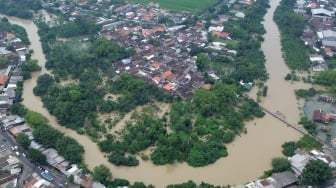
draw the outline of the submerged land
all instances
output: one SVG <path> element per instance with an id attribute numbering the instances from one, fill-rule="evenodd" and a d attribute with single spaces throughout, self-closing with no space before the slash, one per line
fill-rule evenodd
<path id="1" fill-rule="evenodd" d="M 293 130 L 286 141 L 294 141 L 283 144 L 285 156 L 303 155 L 302 152 L 294 153 L 294 148 L 308 153 L 313 149 L 321 150 L 321 144 L 313 138 L 319 138 L 317 125 L 303 114 L 299 115 L 302 110 L 294 95 L 295 90 L 298 97 L 309 97 L 311 92 L 333 94 L 333 90 L 308 89 L 314 84 L 326 85 L 332 88 L 333 60 L 331 43 L 325 37 L 322 49 L 329 49 L 328 59 L 311 64 L 308 60 L 325 58 L 317 50 L 309 56 L 309 46 L 315 49 L 318 42 L 309 37 L 308 32 L 322 28 L 307 28 L 308 17 L 333 19 L 326 11 L 313 11 L 303 16 L 297 13 L 295 2 L 281 1 L 274 17 L 281 31 L 281 41 L 278 45 L 280 57 L 264 56 L 270 48 L 262 46 L 266 31 L 262 22 L 270 5 L 268 1 L 254 1 L 208 1 L 173 3 L 164 1 L 148 2 L 100 1 L 62 1 L 58 2 L 42 1 L 40 5 L 33 3 L 29 5 L 4 1 L 0 11 L 4 14 L 26 18 L 32 18 L 31 10 L 45 9 L 50 12 L 39 16 L 36 12 L 34 19 L 42 46 L 36 46 L 28 52 L 26 48 L 21 52 L 22 46 L 14 42 L 17 38 L 25 38 L 21 31 L 10 27 L 7 18 L 2 18 L 4 51 L 3 63 L 20 78 L 13 90 L 19 97 L 4 107 L 4 113 L 9 107 L 9 112 L 24 117 L 31 130 L 32 140 L 23 131 L 19 138 L 23 150 L 31 151 L 28 157 L 32 157 L 32 151 L 47 156 L 46 160 L 33 162 L 48 167 L 54 167 L 67 176 L 69 183 L 83 184 L 71 179 L 81 175 L 109 187 L 122 185 L 152 187 L 151 182 L 139 183 L 137 177 L 129 181 L 118 174 L 118 170 L 139 168 L 145 165 L 171 167 L 177 165 L 186 169 L 206 168 L 211 165 L 216 165 L 230 154 L 229 147 L 232 151 L 237 149 L 228 144 L 248 135 L 254 129 L 245 126 L 258 126 L 259 122 L 283 125 L 275 119 L 270 120 L 259 104 L 290 122 L 304 128 L 305 137 L 297 141 L 301 135 Z M 309 181 L 310 172 L 300 170 L 293 173 L 284 172 L 286 176 L 294 178 L 293 185 L 298 183 L 296 176 L 303 174 L 302 182 L 306 185 L 320 183 L 331 178 L 332 147 L 328 138 L 321 142 L 331 153 L 315 154 L 322 158 L 330 156 L 327 167 L 319 164 L 326 174 L 320 181 Z M 273 169 L 265 172 L 264 177 L 246 185 L 250 186 L 261 181 L 272 181 L 268 177 L 276 178 L 278 173 L 296 168 L 295 163 L 284 158 L 272 159 Z M 55 148 L 63 159 L 61 163 L 50 163 L 50 157 L 44 147 Z M 271 65 L 280 69 L 271 72 L 269 59 L 277 61 L 282 65 Z M 274 97 L 282 94 L 288 99 L 280 105 Z M 278 91 L 273 85 L 289 87 L 290 91 Z M 188 182 L 176 186 L 196 187 L 196 183 Z M 298 77 L 299 71 L 308 71 L 308 76 Z M 43 147 L 29 147 L 34 141 Z M 290 113 L 286 101 L 295 108 Z M 203 182 L 199 187 L 215 187 Z M 92 156 L 87 150 L 94 151 L 100 156 Z M 19 7 L 23 12 L 8 11 Z M 34 110 L 48 117 L 50 123 Z M 82 172 L 72 172 L 74 168 L 81 168 Z M 280 46 L 286 61 L 282 61 Z M 282 143 L 273 142 L 279 149 Z M 87 167 L 88 158 L 94 159 Z M 304 47 L 301 35 L 308 45 Z M 222 181 L 219 186 L 230 184 Z M 294 24 L 297 28 L 285 28 Z M 180 183 L 186 179 L 173 180 Z M 8 83 L 3 83 L 4 88 L 8 88 Z M 191 179 L 196 182 L 204 181 L 199 179 Z M 305 10 L 304 5 L 297 10 Z M 254 174 L 255 179 L 262 174 Z M 101 163 L 95 167 L 89 165 Z M 272 11 L 277 6 L 271 5 Z M 9 21 L 17 21 L 11 17 Z M 38 57 L 37 61 L 30 57 Z M 14 58 L 20 56 L 20 61 Z M 266 132 L 271 135 L 276 133 Z"/>

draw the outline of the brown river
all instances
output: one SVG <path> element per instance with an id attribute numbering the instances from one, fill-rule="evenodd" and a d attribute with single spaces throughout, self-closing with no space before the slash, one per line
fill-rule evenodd
<path id="1" fill-rule="evenodd" d="M 152 184 L 159 188 L 164 187 L 169 184 L 179 183 L 192 180 L 198 183 L 203 181 L 209 183 L 217 185 L 240 185 L 260 177 L 264 171 L 270 168 L 271 159 L 275 157 L 282 156 L 281 151 L 281 145 L 286 141 L 298 140 L 303 135 L 288 127 L 278 120 L 267 114 L 264 118 L 245 123 L 248 133 L 236 138 L 234 142 L 228 145 L 229 156 L 221 159 L 211 165 L 205 167 L 195 168 L 191 167 L 184 163 L 178 163 L 173 165 L 155 166 L 150 162 L 141 161 L 139 167 L 117 167 L 109 163 L 95 143 L 91 141 L 89 137 L 81 135 L 58 124 L 54 116 L 50 115 L 43 105 L 39 97 L 34 96 L 32 91 L 36 83 L 37 76 L 48 72 L 44 67 L 45 63 L 45 58 L 42 52 L 36 25 L 31 21 L 9 17 L 9 21 L 14 24 L 20 25 L 26 29 L 31 43 L 30 49 L 34 50 L 32 58 L 37 60 L 42 67 L 42 71 L 33 74 L 32 79 L 25 81 L 23 95 L 24 100 L 23 104 L 30 109 L 39 112 L 49 119 L 49 123 L 54 127 L 69 136 L 75 139 L 85 147 L 84 160 L 91 170 L 97 165 L 104 164 L 110 168 L 114 178 L 127 178 L 130 182 L 141 181 L 147 184 Z M 290 71 L 284 63 L 281 55 L 280 46 L 279 32 L 272 18 L 273 13 L 280 0 L 271 0 L 271 7 L 266 14 L 264 24 L 267 32 L 262 47 L 266 57 L 266 67 L 269 74 L 270 78 L 267 82 L 268 88 L 268 96 L 261 101 L 262 105 L 275 112 L 280 111 L 286 119 L 293 123 L 297 123 L 301 112 L 301 105 L 295 97 L 294 90 L 298 88 L 307 88 L 311 85 L 306 85 L 298 82 L 293 84 L 284 80 L 285 75 Z M 256 88 L 248 94 L 255 99 L 256 93 Z"/>

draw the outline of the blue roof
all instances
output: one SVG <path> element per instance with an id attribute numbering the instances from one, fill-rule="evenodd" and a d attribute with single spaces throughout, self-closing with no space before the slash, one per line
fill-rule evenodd
<path id="1" fill-rule="evenodd" d="M 42 172 L 41 174 L 43 178 L 47 179 L 48 181 L 52 181 L 53 179 L 53 178 L 51 174 L 46 172 Z"/>

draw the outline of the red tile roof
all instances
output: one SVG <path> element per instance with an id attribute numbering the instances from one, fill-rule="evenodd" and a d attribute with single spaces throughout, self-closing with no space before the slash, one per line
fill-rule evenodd
<path id="1" fill-rule="evenodd" d="M 209 90 L 210 90 L 212 85 L 208 83 L 209 84 L 204 84 L 203 87 L 204 89 Z"/>
<path id="2" fill-rule="evenodd" d="M 173 84 L 171 83 L 166 84 L 163 88 L 164 89 L 169 91 L 173 88 Z"/>
<path id="3" fill-rule="evenodd" d="M 6 75 L 2 75 L 1 77 L 0 75 L 0 85 L 5 85 L 5 84 L 7 81 L 8 77 Z"/>
<path id="4" fill-rule="evenodd" d="M 173 73 L 170 71 L 165 71 L 167 72 L 162 73 L 161 77 L 164 79 L 165 79 L 169 78 L 173 76 Z"/>

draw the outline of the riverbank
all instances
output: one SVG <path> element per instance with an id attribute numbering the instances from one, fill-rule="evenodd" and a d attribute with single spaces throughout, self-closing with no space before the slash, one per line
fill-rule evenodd
<path id="1" fill-rule="evenodd" d="M 132 182 L 137 181 L 141 181 L 147 184 L 152 184 L 158 187 L 164 187 L 165 185 L 193 180 L 198 183 L 202 181 L 218 185 L 225 185 L 229 184 L 233 185 L 242 184 L 261 176 L 263 172 L 271 167 L 271 159 L 281 155 L 281 144 L 286 141 L 297 140 L 301 135 L 274 118 L 267 115 L 263 118 L 247 123 L 246 128 L 248 134 L 236 138 L 235 141 L 227 146 L 229 155 L 227 158 L 222 158 L 215 163 L 205 167 L 195 168 L 191 167 L 184 163 L 177 163 L 172 165 L 156 166 L 149 162 L 141 161 L 139 167 L 117 167 L 109 163 L 95 143 L 91 141 L 89 137 L 83 135 L 79 135 L 74 131 L 65 128 L 58 124 L 54 116 L 50 115 L 43 105 L 40 99 L 32 94 L 32 90 L 35 86 L 37 77 L 42 74 L 47 73 L 45 66 L 45 59 L 40 45 L 36 26 L 30 21 L 13 18 L 9 17 L 10 22 L 20 25 L 26 28 L 29 38 L 32 42 L 31 49 L 34 49 L 33 59 L 38 59 L 39 63 L 42 67 L 42 71 L 32 75 L 32 79 L 28 80 L 24 83 L 23 104 L 30 109 L 39 112 L 49 119 L 50 124 L 67 135 L 72 137 L 84 146 L 85 151 L 84 158 L 85 162 L 91 170 L 96 166 L 100 164 L 104 164 L 110 168 L 114 177 L 127 179 Z M 281 57 L 279 33 L 276 29 L 272 20 L 273 12 L 279 1 L 272 1 L 264 22 L 267 32 L 263 46 L 263 49 L 266 56 L 266 66 L 271 78 L 267 83 L 269 89 L 268 96 L 262 102 L 267 108 L 281 112 L 295 124 L 299 118 L 300 111 L 295 96 L 294 89 L 301 88 L 301 84 L 291 84 L 283 80 L 285 75 L 289 72 Z"/>

